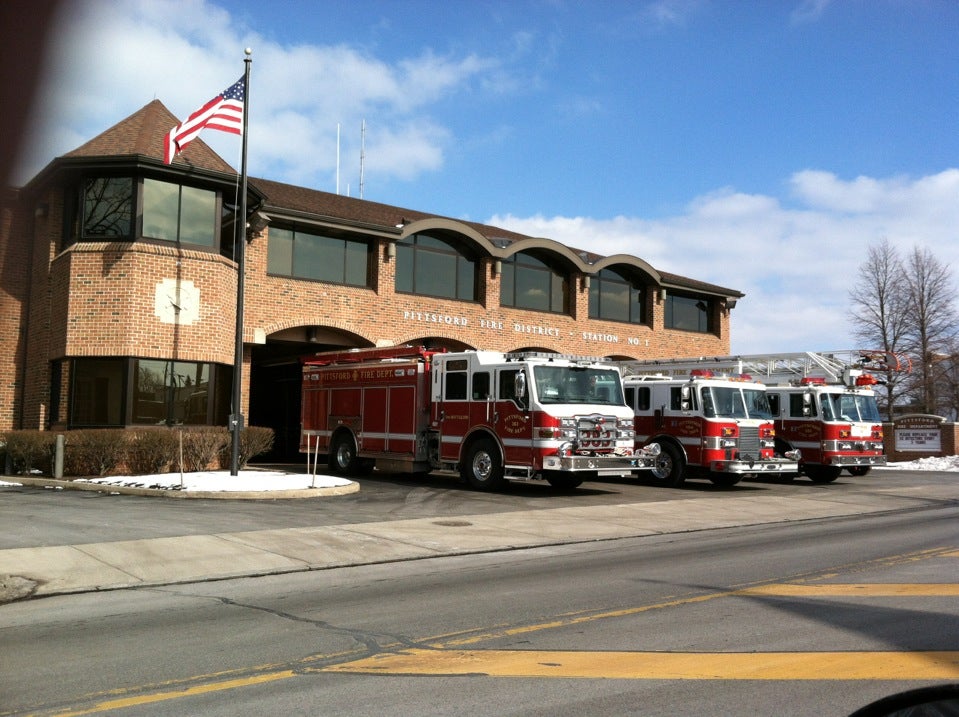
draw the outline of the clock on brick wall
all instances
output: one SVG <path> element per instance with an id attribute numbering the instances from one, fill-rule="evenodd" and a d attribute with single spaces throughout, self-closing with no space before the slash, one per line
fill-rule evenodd
<path id="1" fill-rule="evenodd" d="M 156 284 L 155 303 L 155 315 L 164 323 L 190 324 L 199 319 L 200 293 L 191 280 L 164 279 Z"/>

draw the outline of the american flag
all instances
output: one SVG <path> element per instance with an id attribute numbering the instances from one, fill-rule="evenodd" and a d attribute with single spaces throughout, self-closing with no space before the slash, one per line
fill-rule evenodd
<path id="1" fill-rule="evenodd" d="M 242 135 L 243 121 L 245 85 L 245 78 L 241 77 L 238 81 L 190 115 L 188 119 L 175 127 L 166 135 L 164 145 L 164 160 L 166 164 L 172 163 L 174 157 L 184 149 L 205 128 L 214 129 L 230 133 Z"/>

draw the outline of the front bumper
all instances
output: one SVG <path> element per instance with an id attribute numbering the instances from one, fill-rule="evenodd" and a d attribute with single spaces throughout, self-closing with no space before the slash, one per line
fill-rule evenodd
<path id="1" fill-rule="evenodd" d="M 846 467 L 851 466 L 883 466 L 887 465 L 887 457 L 884 455 L 870 455 L 866 456 L 860 455 L 837 455 L 830 458 L 829 463 L 833 465 Z"/>
<path id="2" fill-rule="evenodd" d="M 710 471 L 718 473 L 749 474 L 781 474 L 798 473 L 799 469 L 798 462 L 775 460 L 723 460 L 710 462 Z"/>
<path id="3" fill-rule="evenodd" d="M 543 470 L 573 473 L 582 472 L 594 473 L 598 475 L 622 475 L 644 470 L 650 470 L 655 467 L 655 457 L 651 455 L 636 454 L 631 456 L 619 456 L 611 455 L 589 456 L 578 455 L 562 456 L 548 456 L 543 459 Z"/>

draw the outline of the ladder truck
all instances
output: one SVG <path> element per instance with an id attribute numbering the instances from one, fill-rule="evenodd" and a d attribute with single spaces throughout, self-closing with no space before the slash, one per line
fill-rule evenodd
<path id="1" fill-rule="evenodd" d="M 751 375 L 765 384 L 770 408 L 775 421 L 777 452 L 800 451 L 799 471 L 815 483 L 828 483 L 836 480 L 844 469 L 854 475 L 866 475 L 872 467 L 886 464 L 883 427 L 873 386 L 884 382 L 874 374 L 911 371 L 911 362 L 907 356 L 883 351 L 861 350 L 822 351 L 709 357 L 676 360 L 687 366 L 695 365 L 703 369 Z"/>
<path id="2" fill-rule="evenodd" d="M 320 455 L 326 455 L 330 471 L 347 476 L 375 468 L 410 473 L 438 472 L 456 475 L 478 490 L 495 490 L 509 481 L 545 480 L 556 488 L 571 489 L 600 477 L 626 477 L 654 469 L 658 446 L 635 448 L 632 413 L 624 401 L 620 372 L 605 359 L 532 352 L 505 353 L 486 351 L 449 352 L 410 346 L 320 352 L 302 361 L 301 449 L 315 468 Z"/>
<path id="3" fill-rule="evenodd" d="M 775 455 L 775 429 L 764 385 L 741 373 L 724 373 L 700 364 L 697 359 L 655 360 L 616 362 L 622 372 L 626 399 L 634 414 L 637 447 L 658 442 L 661 451 L 651 476 L 660 484 L 669 487 L 680 487 L 687 478 L 707 478 L 716 485 L 729 487 L 752 475 L 790 475 L 798 472 L 798 453 L 790 451 L 782 455 Z"/>

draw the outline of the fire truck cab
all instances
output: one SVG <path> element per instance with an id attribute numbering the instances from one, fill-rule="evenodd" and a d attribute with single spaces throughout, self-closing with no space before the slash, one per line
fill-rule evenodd
<path id="1" fill-rule="evenodd" d="M 624 402 L 621 378 L 615 366 L 599 359 L 542 353 L 506 353 L 483 351 L 448 352 L 406 347 L 321 353 L 304 360 L 301 441 L 300 449 L 309 456 L 327 455 L 329 468 L 336 473 L 352 474 L 375 467 L 401 472 L 443 472 L 458 475 L 477 489 L 492 490 L 507 481 L 542 479 L 559 488 L 572 488 L 601 476 L 627 476 L 653 468 L 658 446 L 635 451 L 632 414 Z"/>
<path id="2" fill-rule="evenodd" d="M 799 449 L 802 455 L 801 472 L 815 483 L 835 482 L 844 468 L 854 475 L 865 475 L 871 467 L 885 465 L 883 425 L 874 391 L 869 387 L 877 381 L 868 373 L 846 370 L 842 382 L 830 382 L 823 376 L 802 378 L 795 384 L 774 385 L 768 388 L 770 404 L 777 426 L 777 444 L 782 450 Z"/>

